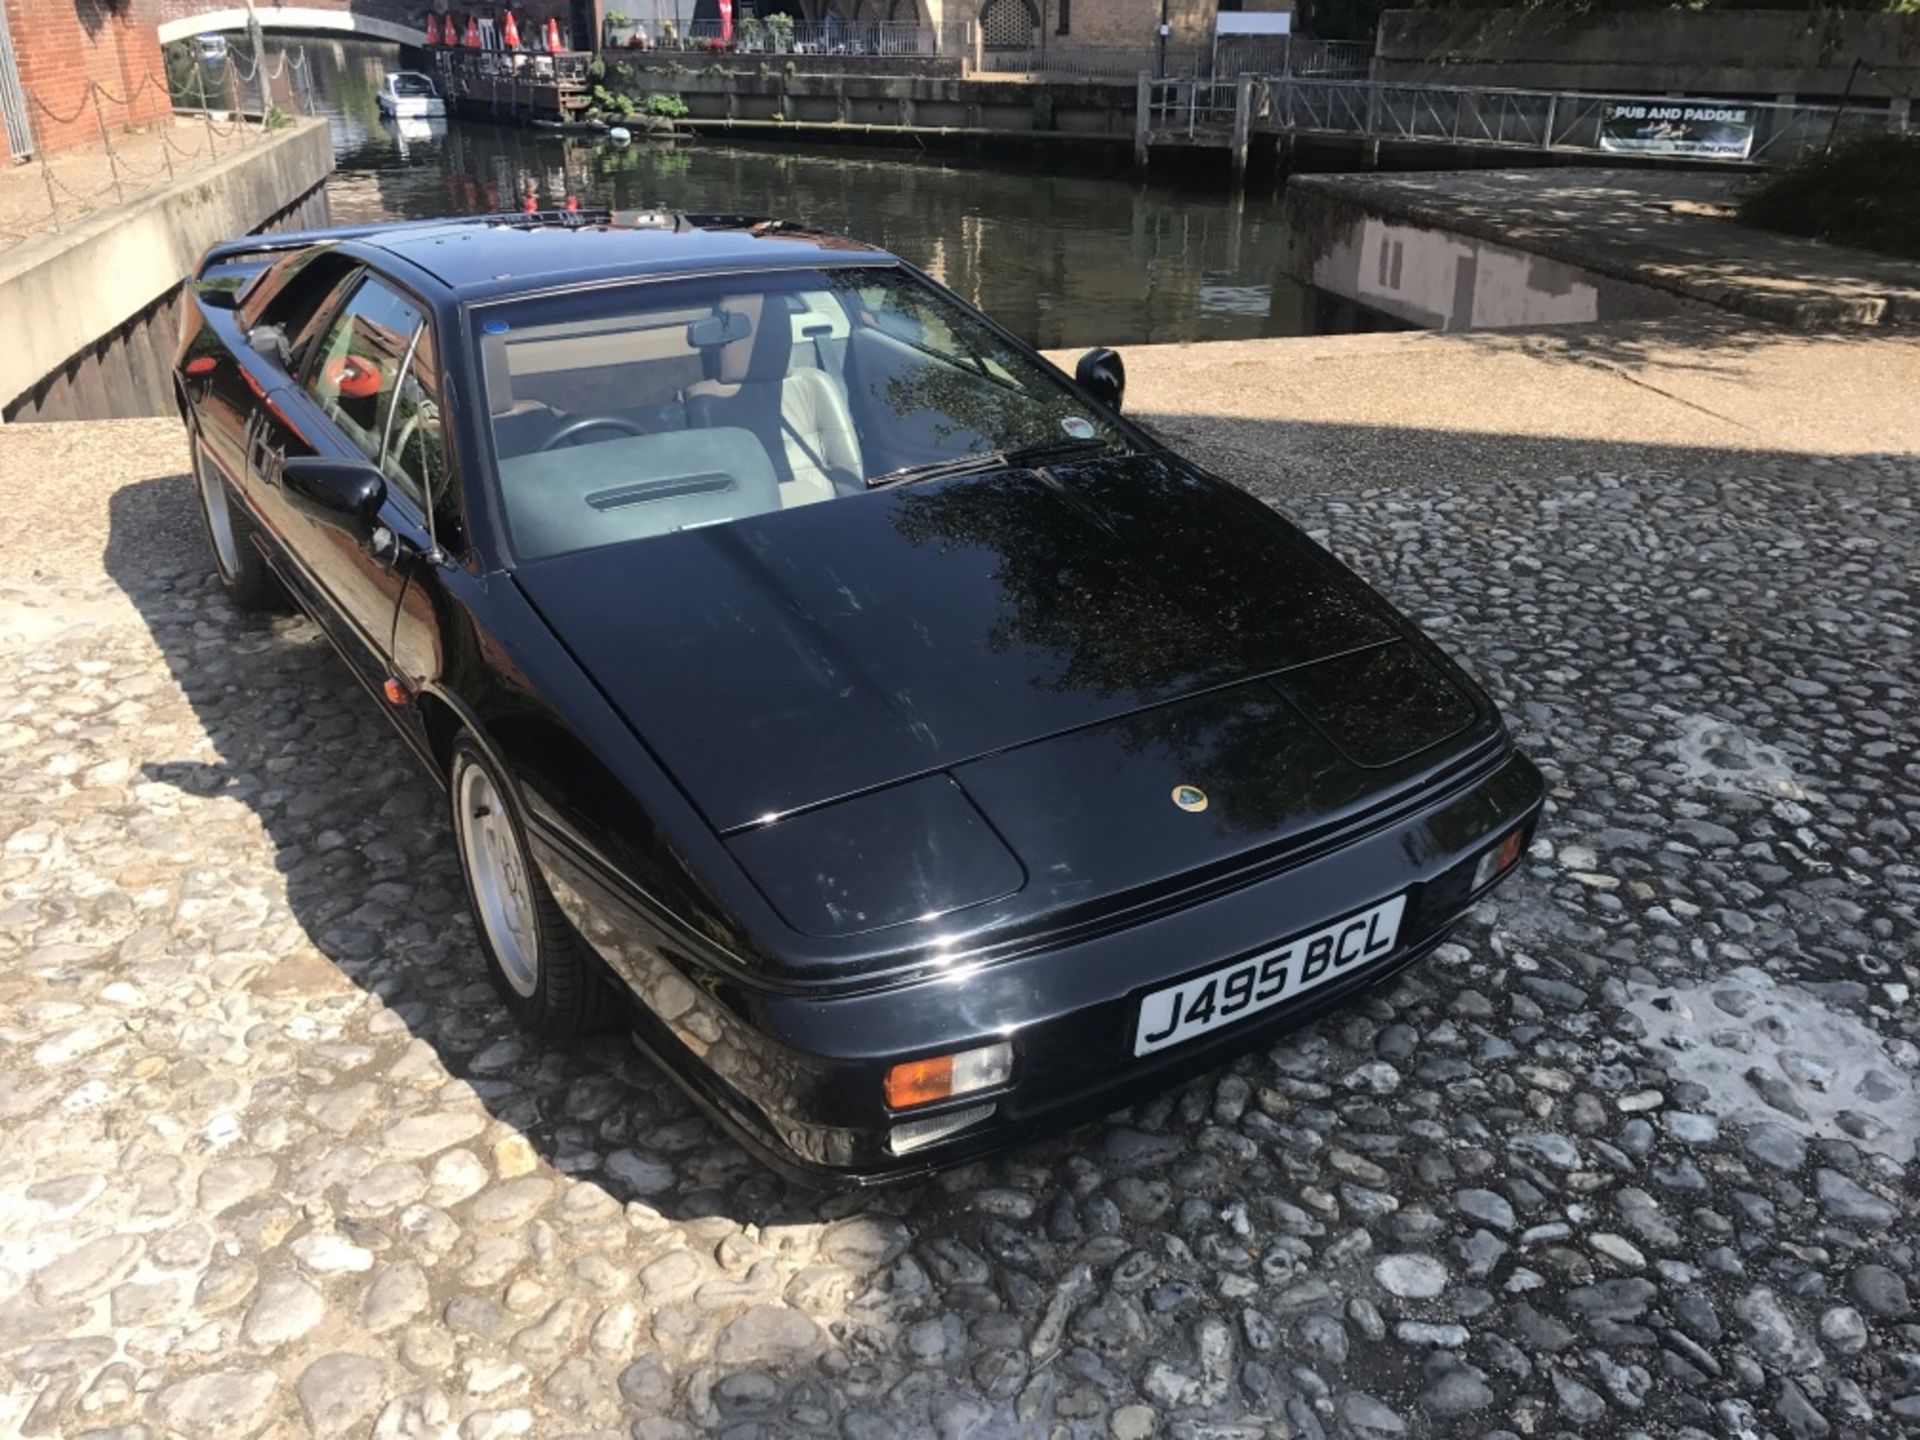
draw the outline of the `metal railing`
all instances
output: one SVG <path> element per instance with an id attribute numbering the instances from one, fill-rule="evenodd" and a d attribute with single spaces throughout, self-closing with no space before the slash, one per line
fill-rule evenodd
<path id="1" fill-rule="evenodd" d="M 25 91 L 20 81 L 15 53 L 4 4 L 0 2 L 0 129 L 7 137 L 10 155 L 13 160 L 23 160 L 33 155 L 33 142 Z"/>
<path id="2" fill-rule="evenodd" d="M 1302 37 L 1217 36 L 1209 47 L 1172 46 L 1163 57 L 1156 47 L 1060 45 L 1010 50 L 984 50 L 980 61 L 984 73 L 1027 74 L 1046 77 L 1133 80 L 1141 72 L 1168 77 L 1191 76 L 1224 81 L 1243 75 L 1305 75 L 1329 78 L 1367 78 L 1372 58 L 1372 48 L 1364 43 L 1311 40 Z"/>
<path id="3" fill-rule="evenodd" d="M 1216 37 L 1212 55 L 1211 75 L 1221 80 L 1245 74 L 1365 80 L 1370 76 L 1374 48 L 1367 42 L 1319 40 L 1301 36 L 1224 35 Z"/>
<path id="4" fill-rule="evenodd" d="M 1264 103 L 1257 98 L 1254 128 L 1268 131 L 1339 136 L 1378 141 L 1442 143 L 1459 146 L 1617 154 L 1602 144 L 1602 121 L 1609 105 L 1645 103 L 1646 96 L 1314 79 L 1297 75 L 1263 77 Z M 1743 101 L 1729 103 L 1753 114 L 1753 139 L 1743 162 L 1754 165 L 1779 165 L 1826 144 L 1830 135 L 1842 138 L 1869 131 L 1904 128 L 1902 117 L 1886 109 Z M 1694 155 L 1689 162 L 1742 163 L 1737 157 Z"/>
<path id="5" fill-rule="evenodd" d="M 1049 77 L 1132 81 L 1143 70 L 1150 72 L 1157 70 L 1158 58 L 1153 48 L 1080 46 L 1053 46 L 1022 49 L 984 49 L 979 62 L 982 73 L 1031 75 Z"/>
<path id="6" fill-rule="evenodd" d="M 562 81 L 585 86 L 593 55 L 587 52 L 545 52 L 452 49 L 435 53 L 435 68 L 443 79 L 454 84 L 475 78 L 522 81 L 529 84 L 553 85 Z M 450 85 L 444 87 L 450 96 L 461 93 Z"/>
<path id="7" fill-rule="evenodd" d="M 608 26 L 606 41 L 607 48 L 777 55 L 828 55 L 873 57 L 970 56 L 972 49 L 972 21 L 946 21 L 936 26 L 894 21 L 844 21 L 801 22 L 779 27 L 748 17 L 725 27 L 718 21 L 694 21 L 680 24 Z"/>
<path id="8" fill-rule="evenodd" d="M 1231 131 L 1234 126 L 1239 88 L 1237 80 L 1219 80 L 1195 76 L 1149 78 L 1147 83 L 1149 132 L 1158 138 L 1182 133 L 1191 139 L 1204 132 Z"/>

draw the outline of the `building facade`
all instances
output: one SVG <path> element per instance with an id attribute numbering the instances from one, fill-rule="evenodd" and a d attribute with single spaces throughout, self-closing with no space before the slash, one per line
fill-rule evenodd
<path id="1" fill-rule="evenodd" d="M 171 106 L 157 33 L 156 0 L 2 0 L 30 143 L 24 145 L 8 130 L 9 150 L 43 155 L 100 139 L 102 125 L 110 131 L 145 125 L 170 116 Z M 9 107 L 0 107 L 0 127 L 6 127 Z"/>

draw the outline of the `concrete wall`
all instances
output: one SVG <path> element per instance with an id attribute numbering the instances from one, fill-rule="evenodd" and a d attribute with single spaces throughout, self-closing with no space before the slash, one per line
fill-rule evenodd
<path id="1" fill-rule="evenodd" d="M 113 129 L 146 124 L 171 113 L 155 26 L 156 0 L 127 0 L 117 5 L 101 0 L 0 0 L 5 6 L 22 86 L 28 91 L 27 110 L 35 153 L 48 154 L 80 144 L 99 143 L 101 124 Z"/>
<path id="2" fill-rule="evenodd" d="M 334 165 L 326 120 L 303 120 L 170 186 L 88 216 L 74 227 L 26 241 L 0 254 L 0 315 L 6 316 L 6 345 L 0 348 L 0 414 L 7 418 L 102 418 L 167 412 L 164 374 L 179 332 L 166 324 L 181 283 L 207 247 L 219 241 L 264 229 L 326 223 L 325 182 Z"/>
<path id="3" fill-rule="evenodd" d="M 1756 96 L 1795 95 L 1804 100 L 1841 95 L 1856 57 L 1871 63 L 1879 73 L 1860 70 L 1855 95 L 1877 97 L 1920 92 L 1920 14 L 1868 14 L 1860 12 L 1731 10 L 1698 13 L 1676 10 L 1640 10 L 1584 18 L 1548 11 L 1459 9 L 1440 11 L 1388 11 L 1378 31 L 1376 77 L 1385 80 L 1529 88 Z"/>

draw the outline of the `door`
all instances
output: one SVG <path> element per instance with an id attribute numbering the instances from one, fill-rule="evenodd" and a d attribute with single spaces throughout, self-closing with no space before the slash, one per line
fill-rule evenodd
<path id="1" fill-rule="evenodd" d="M 230 419 L 206 428 L 208 446 L 244 493 L 285 570 L 287 546 L 308 533 L 308 523 L 286 505 L 279 466 L 285 454 L 315 454 L 313 435 L 320 426 L 319 416 L 295 404 L 300 420 L 286 409 L 297 389 L 293 377 L 302 372 L 301 359 L 320 343 L 331 316 L 357 282 L 360 266 L 348 257 L 324 250 L 301 253 L 278 263 L 257 282 L 242 312 L 210 311 L 207 324 L 232 327 L 227 345 L 242 359 L 229 377 L 223 369 L 215 374 L 201 413 Z M 267 350 L 256 349 L 256 341 L 271 342 Z"/>
<path id="2" fill-rule="evenodd" d="M 424 345 L 434 354 L 424 306 L 369 272 L 328 322 L 311 355 L 303 358 L 300 386 L 276 395 L 267 420 L 288 458 L 297 453 L 368 460 L 381 467 L 388 486 L 374 545 L 366 549 L 344 532 L 297 515 L 289 521 L 289 547 L 316 608 L 342 651 L 376 692 L 388 675 L 395 615 L 406 584 L 409 558 L 433 551 L 422 472 L 427 418 L 414 387 L 401 385 Z M 430 419 L 437 426 L 437 405 Z"/>

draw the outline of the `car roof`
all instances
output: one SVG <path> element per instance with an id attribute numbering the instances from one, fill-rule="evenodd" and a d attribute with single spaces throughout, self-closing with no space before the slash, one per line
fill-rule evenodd
<path id="1" fill-rule="evenodd" d="M 889 253 L 845 237 L 784 222 L 745 216 L 691 216 L 673 212 L 653 211 L 529 216 L 507 216 L 399 226 L 358 236 L 360 244 L 396 257 L 429 274 L 467 300 L 501 299 L 534 291 L 636 277 L 830 265 L 898 263 Z"/>

